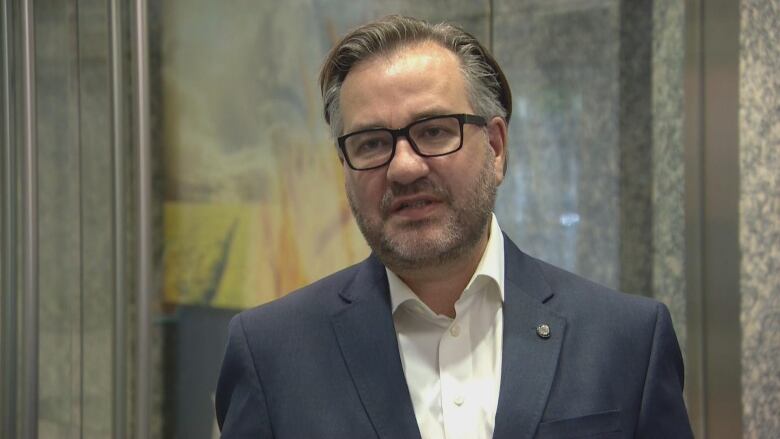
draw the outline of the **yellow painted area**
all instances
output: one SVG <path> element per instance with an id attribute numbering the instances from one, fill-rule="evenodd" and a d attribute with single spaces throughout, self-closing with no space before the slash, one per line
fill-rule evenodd
<path id="1" fill-rule="evenodd" d="M 336 227 L 329 230 L 313 215 L 307 229 L 299 229 L 300 216 L 295 215 L 293 207 L 286 202 L 273 207 L 256 204 L 220 204 L 169 202 L 164 206 L 164 295 L 166 303 L 201 304 L 227 308 L 247 308 L 270 301 L 366 256 L 368 251 L 350 221 L 336 221 Z M 309 237 L 318 234 L 324 239 L 315 240 Z"/>

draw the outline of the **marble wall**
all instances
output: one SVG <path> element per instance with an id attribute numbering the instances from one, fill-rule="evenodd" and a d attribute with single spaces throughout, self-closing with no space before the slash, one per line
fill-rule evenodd
<path id="1" fill-rule="evenodd" d="M 684 140 L 684 79 L 683 74 L 685 54 L 684 40 L 685 28 L 685 3 L 675 0 L 654 0 L 652 12 L 652 79 L 651 83 L 652 141 L 651 161 L 652 165 L 652 208 L 650 214 L 652 225 L 652 295 L 669 307 L 683 354 L 686 352 L 687 338 L 685 259 L 685 214 L 684 210 L 685 184 Z M 686 373 L 690 373 L 690 369 L 686 367 Z"/>
<path id="2" fill-rule="evenodd" d="M 774 0 L 743 0 L 741 4 L 739 113 L 740 183 L 739 223 L 741 256 L 740 277 L 742 337 L 742 393 L 744 438 L 780 437 L 780 315 L 780 104 L 780 33 L 780 5 Z"/>
<path id="3" fill-rule="evenodd" d="M 622 292 L 652 296 L 652 193 L 653 169 L 652 155 L 654 139 L 651 132 L 654 119 L 652 104 L 652 51 L 654 39 L 653 0 L 620 1 L 619 12 L 619 48 L 618 85 L 619 107 L 617 116 L 618 126 L 618 151 L 619 167 L 617 181 L 619 196 L 619 214 L 617 225 L 619 232 L 619 287 Z"/>
<path id="4" fill-rule="evenodd" d="M 499 191 L 496 213 L 502 228 L 526 252 L 611 287 L 619 288 L 620 268 L 620 199 L 619 182 L 620 154 L 618 125 L 620 104 L 619 84 L 620 14 L 618 1 L 608 0 L 582 2 L 525 0 L 527 1 L 494 1 L 493 49 L 507 76 L 513 91 L 514 109 L 509 130 L 509 163 L 506 178 Z"/>
<path id="5" fill-rule="evenodd" d="M 510 126 L 510 162 L 507 177 L 500 191 L 496 211 L 503 229 L 526 251 L 596 281 L 630 293 L 654 296 L 669 306 L 684 351 L 686 336 L 684 220 L 683 101 L 684 3 L 668 0 L 626 2 L 603 0 L 583 2 L 495 1 L 493 41 L 494 51 L 510 79 L 516 108 Z"/>

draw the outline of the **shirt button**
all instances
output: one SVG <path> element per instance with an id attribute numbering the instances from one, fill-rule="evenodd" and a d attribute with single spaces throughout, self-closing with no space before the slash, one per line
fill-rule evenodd
<path id="1" fill-rule="evenodd" d="M 454 337 L 458 337 L 460 333 L 460 329 L 459 325 L 455 324 L 453 324 L 450 328 L 450 334 Z"/>
<path id="2" fill-rule="evenodd" d="M 454 399 L 453 401 L 455 405 L 460 406 L 464 403 L 464 399 L 462 395 L 457 395 Z"/>

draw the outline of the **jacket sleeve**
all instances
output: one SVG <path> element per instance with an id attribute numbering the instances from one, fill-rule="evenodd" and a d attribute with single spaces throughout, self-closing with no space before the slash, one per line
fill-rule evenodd
<path id="1" fill-rule="evenodd" d="M 693 438 L 689 420 L 683 397 L 684 375 L 684 368 L 679 347 L 669 312 L 665 305 L 659 303 L 656 309 L 656 320 L 648 366 L 642 397 L 641 405 L 635 438 Z"/>
<path id="2" fill-rule="evenodd" d="M 217 385 L 215 398 L 216 414 L 221 433 L 222 439 L 262 439 L 273 438 L 266 402 L 262 387 L 248 343 L 240 313 L 232 319 L 229 326 L 228 342 Z"/>

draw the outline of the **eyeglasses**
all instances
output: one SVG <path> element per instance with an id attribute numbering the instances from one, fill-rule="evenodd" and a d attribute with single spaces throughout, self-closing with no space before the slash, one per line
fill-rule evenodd
<path id="1" fill-rule="evenodd" d="M 418 120 L 400 129 L 374 128 L 357 131 L 345 135 L 338 138 L 338 144 L 348 165 L 355 170 L 371 170 L 387 165 L 394 157 L 398 137 L 402 136 L 407 139 L 415 152 L 422 157 L 435 157 L 451 154 L 461 149 L 463 142 L 463 124 L 471 124 L 485 127 L 487 121 L 481 116 L 462 114 L 446 115 L 434 116 Z"/>

